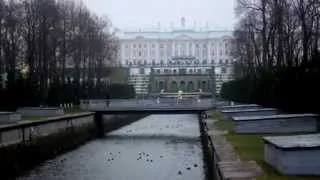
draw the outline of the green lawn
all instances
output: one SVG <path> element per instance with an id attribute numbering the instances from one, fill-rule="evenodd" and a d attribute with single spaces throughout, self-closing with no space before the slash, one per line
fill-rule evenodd
<path id="1" fill-rule="evenodd" d="M 256 134 L 244 135 L 236 134 L 232 132 L 233 126 L 233 122 L 230 120 L 227 120 L 223 121 L 216 121 L 215 125 L 217 129 L 229 131 L 229 133 L 225 135 L 227 139 L 233 146 L 235 150 L 238 154 L 242 160 L 253 160 L 257 162 L 263 169 L 265 173 L 263 173 L 265 174 L 257 179 L 259 180 L 319 180 L 320 178 L 320 177 L 296 176 L 284 176 L 278 173 L 275 169 L 264 163 L 263 150 L 263 144 L 262 137 L 267 135 L 265 134 Z M 216 111 L 215 114 L 217 114 Z M 269 133 L 268 136 L 270 135 Z"/>
<path id="2" fill-rule="evenodd" d="M 67 115 L 70 114 L 74 114 L 86 112 L 87 111 L 85 111 L 81 109 L 79 108 L 81 107 L 73 107 L 75 108 L 68 109 L 64 109 L 64 113 Z"/>

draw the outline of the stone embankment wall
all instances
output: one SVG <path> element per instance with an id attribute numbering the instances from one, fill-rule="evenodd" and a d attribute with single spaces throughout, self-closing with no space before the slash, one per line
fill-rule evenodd
<path id="1" fill-rule="evenodd" d="M 96 137 L 96 128 L 94 122 L 94 113 L 81 113 L 79 114 L 62 116 L 58 117 L 50 118 L 40 121 L 32 121 L 0 126 L 0 168 L 1 170 L 0 179 L 13 178 L 46 160 L 53 158 L 60 154 L 76 148 L 90 140 Z M 115 116 L 110 115 L 102 117 L 106 132 L 111 131 L 133 122 L 145 116 L 143 115 L 137 115 Z"/>

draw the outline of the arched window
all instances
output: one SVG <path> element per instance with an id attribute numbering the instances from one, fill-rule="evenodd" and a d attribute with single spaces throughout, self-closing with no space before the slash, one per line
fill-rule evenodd
<path id="1" fill-rule="evenodd" d="M 224 67 L 222 67 L 221 71 L 223 74 L 227 72 L 227 69 Z"/>
<path id="2" fill-rule="evenodd" d="M 162 81 L 160 81 L 158 85 L 159 90 L 158 88 L 159 92 L 163 89 L 164 89 L 164 82 Z"/>
<path id="3" fill-rule="evenodd" d="M 201 87 L 202 91 L 206 91 L 207 89 L 207 85 L 206 81 L 202 81 L 202 83 Z"/>
<path id="4" fill-rule="evenodd" d="M 189 81 L 187 87 L 187 91 L 189 92 L 193 92 L 194 90 L 194 85 L 193 81 Z"/>
<path id="5" fill-rule="evenodd" d="M 185 91 L 186 90 L 186 86 L 185 81 L 181 81 L 180 84 L 180 90 Z"/>
<path id="6" fill-rule="evenodd" d="M 177 92 L 178 90 L 178 86 L 176 81 L 172 81 L 171 84 L 171 91 L 173 92 Z"/>
<path id="7" fill-rule="evenodd" d="M 140 68 L 139 71 L 140 74 L 145 74 L 145 69 L 144 68 Z"/>

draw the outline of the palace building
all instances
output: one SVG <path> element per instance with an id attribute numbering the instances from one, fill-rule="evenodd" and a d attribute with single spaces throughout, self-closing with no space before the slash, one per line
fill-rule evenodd
<path id="1" fill-rule="evenodd" d="M 207 27 L 201 30 L 193 28 L 186 27 L 184 18 L 181 18 L 181 25 L 177 28 L 172 28 L 168 31 L 164 31 L 159 29 L 131 31 L 121 31 L 118 36 L 120 41 L 120 51 L 119 55 L 121 66 L 128 68 L 128 82 L 134 86 L 137 95 L 145 95 L 151 93 L 158 93 L 162 90 L 166 92 L 176 92 L 179 90 L 186 92 L 204 92 L 219 93 L 224 82 L 234 79 L 233 66 L 234 60 L 231 55 L 231 48 L 233 42 L 232 31 L 214 30 Z"/>

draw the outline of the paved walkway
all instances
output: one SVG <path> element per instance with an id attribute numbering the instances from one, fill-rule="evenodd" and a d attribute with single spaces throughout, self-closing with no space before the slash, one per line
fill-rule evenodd
<path id="1" fill-rule="evenodd" d="M 224 135 L 228 132 L 219 131 L 215 128 L 214 123 L 215 120 L 207 119 L 206 121 L 205 119 L 208 136 L 212 143 L 214 152 L 213 151 L 214 157 L 214 169 L 219 173 L 216 173 L 217 179 L 226 180 L 241 180 L 254 179 L 258 176 L 262 174 L 262 169 L 253 161 L 241 161 L 239 157 L 234 150 L 231 144 L 227 140 Z"/>

